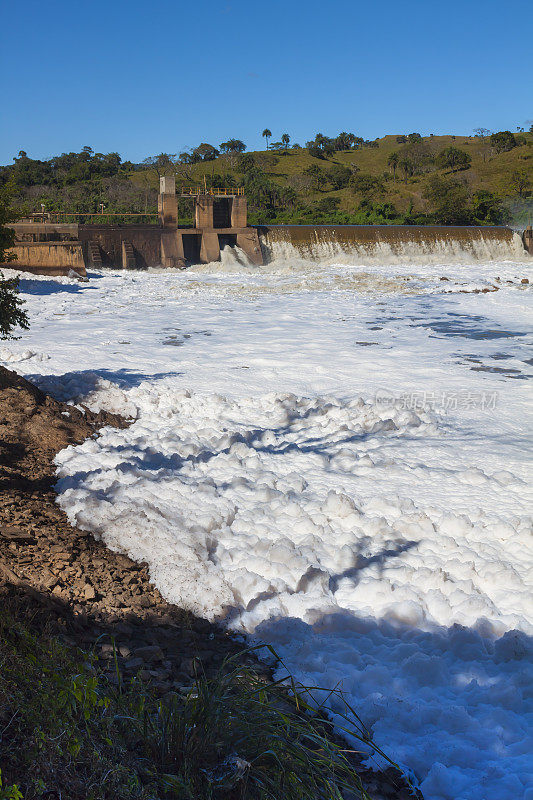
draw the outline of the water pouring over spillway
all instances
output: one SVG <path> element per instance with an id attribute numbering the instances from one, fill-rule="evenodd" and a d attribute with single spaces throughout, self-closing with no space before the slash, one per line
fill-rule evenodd
<path id="1" fill-rule="evenodd" d="M 258 228 L 265 262 L 304 260 L 355 264 L 412 262 L 437 263 L 510 260 L 529 261 L 531 257 L 526 250 L 521 235 L 506 227 L 452 226 L 353 226 L 318 225 L 314 226 L 289 225 L 285 226 L 264 226 Z"/>

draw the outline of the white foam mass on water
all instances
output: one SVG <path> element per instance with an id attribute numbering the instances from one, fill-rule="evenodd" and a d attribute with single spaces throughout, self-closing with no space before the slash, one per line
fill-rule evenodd
<path id="1" fill-rule="evenodd" d="M 32 327 L 20 342 L 5 343 L 0 358 L 62 399 L 129 414 L 135 421 L 127 430 L 107 429 L 78 447 L 69 447 L 57 456 L 59 501 L 72 522 L 102 538 L 109 546 L 149 563 L 152 577 L 167 598 L 273 645 L 298 681 L 326 687 L 341 686 L 380 747 L 414 773 L 427 800 L 514 800 L 526 796 L 530 784 L 532 653 L 533 616 L 531 584 L 533 562 L 528 417 L 530 361 L 529 292 L 520 279 L 531 274 L 520 262 L 501 263 L 306 267 L 291 272 L 289 265 L 198 268 L 182 273 L 98 273 L 83 287 L 67 280 L 23 279 L 21 287 L 32 317 Z M 499 292 L 469 293 L 496 284 Z"/>

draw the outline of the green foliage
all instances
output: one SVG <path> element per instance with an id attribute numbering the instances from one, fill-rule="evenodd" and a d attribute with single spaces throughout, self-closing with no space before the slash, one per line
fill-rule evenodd
<path id="1" fill-rule="evenodd" d="M 468 153 L 452 146 L 444 149 L 437 155 L 435 162 L 436 166 L 440 169 L 450 168 L 452 172 L 470 167 L 472 159 Z"/>
<path id="2" fill-rule="evenodd" d="M 387 137 L 379 141 L 369 141 L 345 131 L 332 138 L 317 133 L 306 149 L 293 145 L 282 136 L 279 143 L 266 141 L 270 151 L 244 153 L 242 140 L 231 139 L 221 144 L 222 157 L 216 158 L 216 148 L 204 142 L 199 148 L 176 155 L 163 153 L 145 160 L 141 166 L 121 161 L 119 156 L 95 154 L 87 147 L 77 154 L 64 154 L 42 162 L 33 161 L 22 150 L 12 166 L 0 167 L 0 184 L 10 181 L 14 186 L 13 204 L 22 215 L 37 211 L 43 202 L 46 212 L 68 211 L 82 213 L 98 213 L 102 202 L 107 212 L 155 212 L 159 175 L 175 174 L 178 188 L 193 185 L 237 185 L 246 188 L 251 223 L 329 222 L 339 224 L 382 218 L 375 205 L 389 199 L 400 209 L 392 219 L 399 222 L 416 220 L 420 224 L 434 222 L 436 208 L 428 198 L 427 185 L 436 168 L 457 171 L 466 166 L 470 156 L 473 168 L 468 177 L 472 194 L 466 206 L 477 219 L 473 195 L 481 187 L 510 202 L 528 199 L 530 190 L 515 173 L 523 174 L 528 153 L 522 148 L 504 158 L 495 157 L 496 147 L 489 143 L 490 132 L 481 128 L 477 137 L 446 137 L 422 138 L 418 135 Z M 316 197 L 333 191 L 340 200 L 339 207 L 329 212 L 317 210 Z M 366 187 L 355 202 L 350 180 L 355 173 L 379 180 Z M 435 162 L 435 152 L 451 150 L 465 155 Z M 119 222 L 142 222 L 147 218 L 129 216 Z M 180 210 L 180 219 L 184 222 L 192 220 L 188 206 L 185 214 Z M 99 222 L 116 222 L 119 218 L 103 215 Z M 319 167 L 322 162 L 323 173 L 307 172 L 312 165 Z M 533 136 L 523 132 L 528 146 L 533 146 Z M 520 219 L 528 220 L 526 209 L 521 206 Z M 372 208 L 356 204 L 361 199 L 368 201 Z"/>
<path id="3" fill-rule="evenodd" d="M 523 169 L 519 169 L 514 171 L 511 175 L 510 181 L 510 185 L 522 198 L 527 193 L 531 186 L 531 175 Z"/>
<path id="4" fill-rule="evenodd" d="M 514 148 L 517 144 L 514 135 L 509 131 L 500 131 L 502 132 L 493 133 L 490 138 L 490 143 L 495 149 L 497 153 L 506 152 Z"/>
<path id="5" fill-rule="evenodd" d="M 337 210 L 340 204 L 340 198 L 336 197 L 324 197 L 315 202 L 315 208 L 317 212 L 322 213 L 328 213 L 333 212 Z"/>
<path id="6" fill-rule="evenodd" d="M 13 331 L 17 326 L 25 330 L 29 329 L 29 321 L 26 313 L 22 308 L 24 301 L 18 297 L 18 292 L 19 278 L 17 277 L 6 279 L 0 270 L 0 339 L 8 339 L 21 338 L 13 336 Z"/>
<path id="7" fill-rule="evenodd" d="M 334 164 L 327 173 L 327 178 L 333 190 L 337 190 L 345 188 L 348 184 L 353 173 L 349 168 L 341 164 Z"/>
<path id="8" fill-rule="evenodd" d="M 329 157 L 336 152 L 345 151 L 362 147 L 378 147 L 379 143 L 375 141 L 364 140 L 363 138 L 355 136 L 353 133 L 341 132 L 337 137 L 331 138 L 319 133 L 316 134 L 315 139 L 306 143 L 307 149 L 310 155 L 319 158 L 324 158 Z"/>
<path id="9" fill-rule="evenodd" d="M 153 765 L 169 786 L 182 793 L 183 798 L 210 800 L 228 797 L 247 800 L 342 800 L 344 790 L 352 797 L 367 798 L 356 771 L 346 756 L 345 746 L 334 741 L 331 735 L 333 726 L 311 696 L 310 690 L 290 682 L 290 696 L 281 681 L 266 681 L 257 677 L 253 670 L 242 668 L 239 656 L 226 661 L 219 673 L 212 681 L 199 674 L 191 692 L 183 699 L 177 698 L 168 705 L 161 705 L 158 716 L 148 717 L 143 737 L 147 762 Z M 332 694 L 335 699 L 343 732 L 383 755 L 372 743 L 369 733 L 337 689 Z"/>
<path id="10" fill-rule="evenodd" d="M 115 152 L 106 154 L 96 153 L 89 147 L 83 147 L 80 153 L 71 152 L 62 154 L 47 161 L 30 159 L 25 151 L 20 151 L 12 167 L 5 167 L 0 170 L 0 184 L 9 178 L 14 186 L 32 186 L 36 185 L 53 186 L 66 186 L 82 181 L 97 178 L 110 177 L 116 175 L 127 166 L 122 164 L 120 155 Z"/>
<path id="11" fill-rule="evenodd" d="M 400 156 L 398 151 L 393 151 L 389 156 L 387 160 L 387 164 L 393 171 L 394 180 L 396 178 L 396 172 L 397 168 L 400 161 Z"/>
<path id="12" fill-rule="evenodd" d="M 8 195 L 6 189 L 0 192 L 0 263 L 13 260 L 14 256 L 6 252 L 12 247 L 15 241 L 15 234 L 12 228 L 6 226 L 7 224 L 15 221 L 16 216 L 11 210 L 8 203 Z"/>
<path id="13" fill-rule="evenodd" d="M 472 211 L 474 224 L 489 225 L 500 225 L 509 222 L 510 216 L 509 212 L 503 205 L 501 200 L 492 193 L 486 190 L 480 190 L 475 192 L 472 198 Z"/>
<path id="14" fill-rule="evenodd" d="M 0 768 L 0 800 L 22 800 L 23 796 L 19 789 L 18 785 L 5 786 L 3 785 L 2 776 L 2 772 Z"/>
<path id="15" fill-rule="evenodd" d="M 365 174 L 355 174 L 350 179 L 350 186 L 355 193 L 359 193 L 368 199 L 384 192 L 385 189 L 383 179 L 378 177 Z"/>
<path id="16" fill-rule="evenodd" d="M 421 139 L 409 139 L 407 143 L 400 148 L 398 152 L 399 157 L 398 166 L 403 169 L 405 178 L 417 174 L 421 174 L 429 170 L 434 163 L 434 159 L 432 147 Z"/>
<path id="17" fill-rule="evenodd" d="M 207 143 L 202 143 L 192 151 L 192 155 L 193 163 L 200 161 L 212 161 L 219 155 L 219 151 L 214 147 Z"/>
<path id="18" fill-rule="evenodd" d="M 32 619 L 34 611 L 9 610 L 4 602 L 0 611 L 0 720 L 6 719 L 10 733 L 2 741 L 2 763 L 8 786 L 0 785 L 1 800 L 32 800 L 50 794 L 67 797 L 71 800 L 198 800 L 340 800 L 344 797 L 367 798 L 345 742 L 338 740 L 321 704 L 313 699 L 316 692 L 335 701 L 337 729 L 396 766 L 373 742 L 373 738 L 340 691 L 298 686 L 288 677 L 284 682 L 265 679 L 243 664 L 249 652 L 227 659 L 213 679 L 198 673 L 189 691 L 158 698 L 147 683 L 136 677 L 131 683 L 113 686 L 97 668 L 95 659 L 88 653 L 66 645 Z M 22 776 L 22 784 L 12 786 L 13 776 Z"/>
<path id="19" fill-rule="evenodd" d="M 447 178 L 434 174 L 430 179 L 424 196 L 431 202 L 435 210 L 433 215 L 436 223 L 447 225 L 459 225 L 472 223 L 468 207 L 469 196 L 468 191 L 464 184 L 456 180 Z"/>
<path id="20" fill-rule="evenodd" d="M 227 141 L 220 144 L 219 146 L 220 152 L 225 153 L 243 153 L 246 149 L 246 145 L 240 140 L 233 138 Z"/>
<path id="21" fill-rule="evenodd" d="M 24 301 L 18 297 L 19 278 L 6 279 L 0 270 L 0 339 L 15 338 L 12 331 L 17 327 L 28 330 L 29 324 L 26 312 L 22 308 Z M 14 232 L 11 228 L 7 227 L 6 223 L 14 221 L 16 217 L 9 209 L 6 191 L 0 193 L 0 262 L 12 261 L 16 258 L 11 254 L 6 252 L 13 244 L 15 239 Z"/>
<path id="22" fill-rule="evenodd" d="M 323 186 L 324 181 L 326 177 L 326 173 L 322 168 L 315 164 L 312 164 L 304 170 L 304 175 L 308 176 L 311 182 L 312 188 L 317 191 L 321 189 Z"/>
<path id="23" fill-rule="evenodd" d="M 267 150 L 269 149 L 269 140 L 272 136 L 272 132 L 267 128 L 265 128 L 261 134 L 264 139 L 265 137 Z"/>

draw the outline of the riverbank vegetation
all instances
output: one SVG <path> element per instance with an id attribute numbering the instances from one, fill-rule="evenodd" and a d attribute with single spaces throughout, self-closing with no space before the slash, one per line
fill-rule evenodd
<path id="1" fill-rule="evenodd" d="M 319 133 L 303 146 L 292 142 L 287 132 L 274 142 L 270 130 L 263 130 L 267 150 L 247 153 L 245 142 L 233 137 L 217 146 L 204 142 L 189 151 L 175 154 L 161 153 L 138 164 L 122 160 L 118 153 L 100 154 L 85 146 L 80 153 L 67 153 L 42 162 L 21 151 L 12 164 L 0 168 L 0 184 L 11 183 L 15 205 L 20 213 L 40 211 L 42 203 L 46 211 L 101 213 L 103 218 L 112 213 L 155 213 L 159 176 L 174 173 L 178 189 L 192 185 L 244 187 L 248 198 L 250 223 L 259 224 L 458 224 L 463 225 L 526 224 L 531 213 L 533 180 L 533 132 L 492 132 L 479 127 L 474 136 L 422 136 L 417 133 L 389 136 L 370 141 L 344 131 L 334 138 Z M 189 211 L 186 200 L 181 207 L 182 220 L 187 223 Z"/>
<path id="2" fill-rule="evenodd" d="M 126 683 L 117 668 L 114 682 L 100 667 L 96 653 L 99 642 L 87 650 L 77 646 L 68 618 L 57 620 L 46 608 L 21 592 L 4 588 L 0 593 L 0 728 L 2 732 L 0 755 L 1 800 L 32 800 L 43 797 L 77 800 L 163 800 L 168 797 L 183 800 L 294 800 L 368 798 L 357 769 L 356 750 L 332 735 L 332 725 L 310 701 L 307 691 L 262 678 L 238 656 L 228 659 L 212 679 L 199 672 L 190 687 L 162 698 L 140 674 Z M 334 690 L 346 731 L 363 742 L 370 739 L 348 707 L 342 714 L 342 695 Z M 397 798 L 415 797 L 393 768 L 389 788 Z"/>

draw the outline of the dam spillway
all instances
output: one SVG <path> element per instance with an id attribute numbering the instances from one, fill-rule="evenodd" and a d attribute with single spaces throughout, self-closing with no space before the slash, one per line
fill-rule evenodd
<path id="1" fill-rule="evenodd" d="M 346 263 L 400 262 L 424 260 L 438 262 L 443 260 L 472 261 L 512 260 L 529 261 L 531 257 L 520 234 L 505 226 L 474 226 L 326 225 L 273 225 L 258 227 L 259 236 L 265 262 L 299 260 Z"/>
<path id="2" fill-rule="evenodd" d="M 52 214 L 42 211 L 14 224 L 15 241 L 10 254 L 16 260 L 10 264 L 21 270 L 46 275 L 86 275 L 87 268 L 143 269 L 157 267 L 180 269 L 200 263 L 205 264 L 220 261 L 226 250 L 253 267 L 281 261 L 287 264 L 303 261 L 360 265 L 452 261 L 464 262 L 513 260 L 526 261 L 533 255 L 533 232 L 530 226 L 522 235 L 504 226 L 310 225 L 247 225 L 247 201 L 242 188 L 185 187 L 177 195 L 174 177 L 161 177 L 157 224 L 137 223 L 137 217 L 154 215 L 124 214 L 134 224 L 106 223 L 103 215 L 65 212 Z M 178 196 L 191 201 L 194 207 L 193 224 L 185 224 L 179 216 Z"/>

